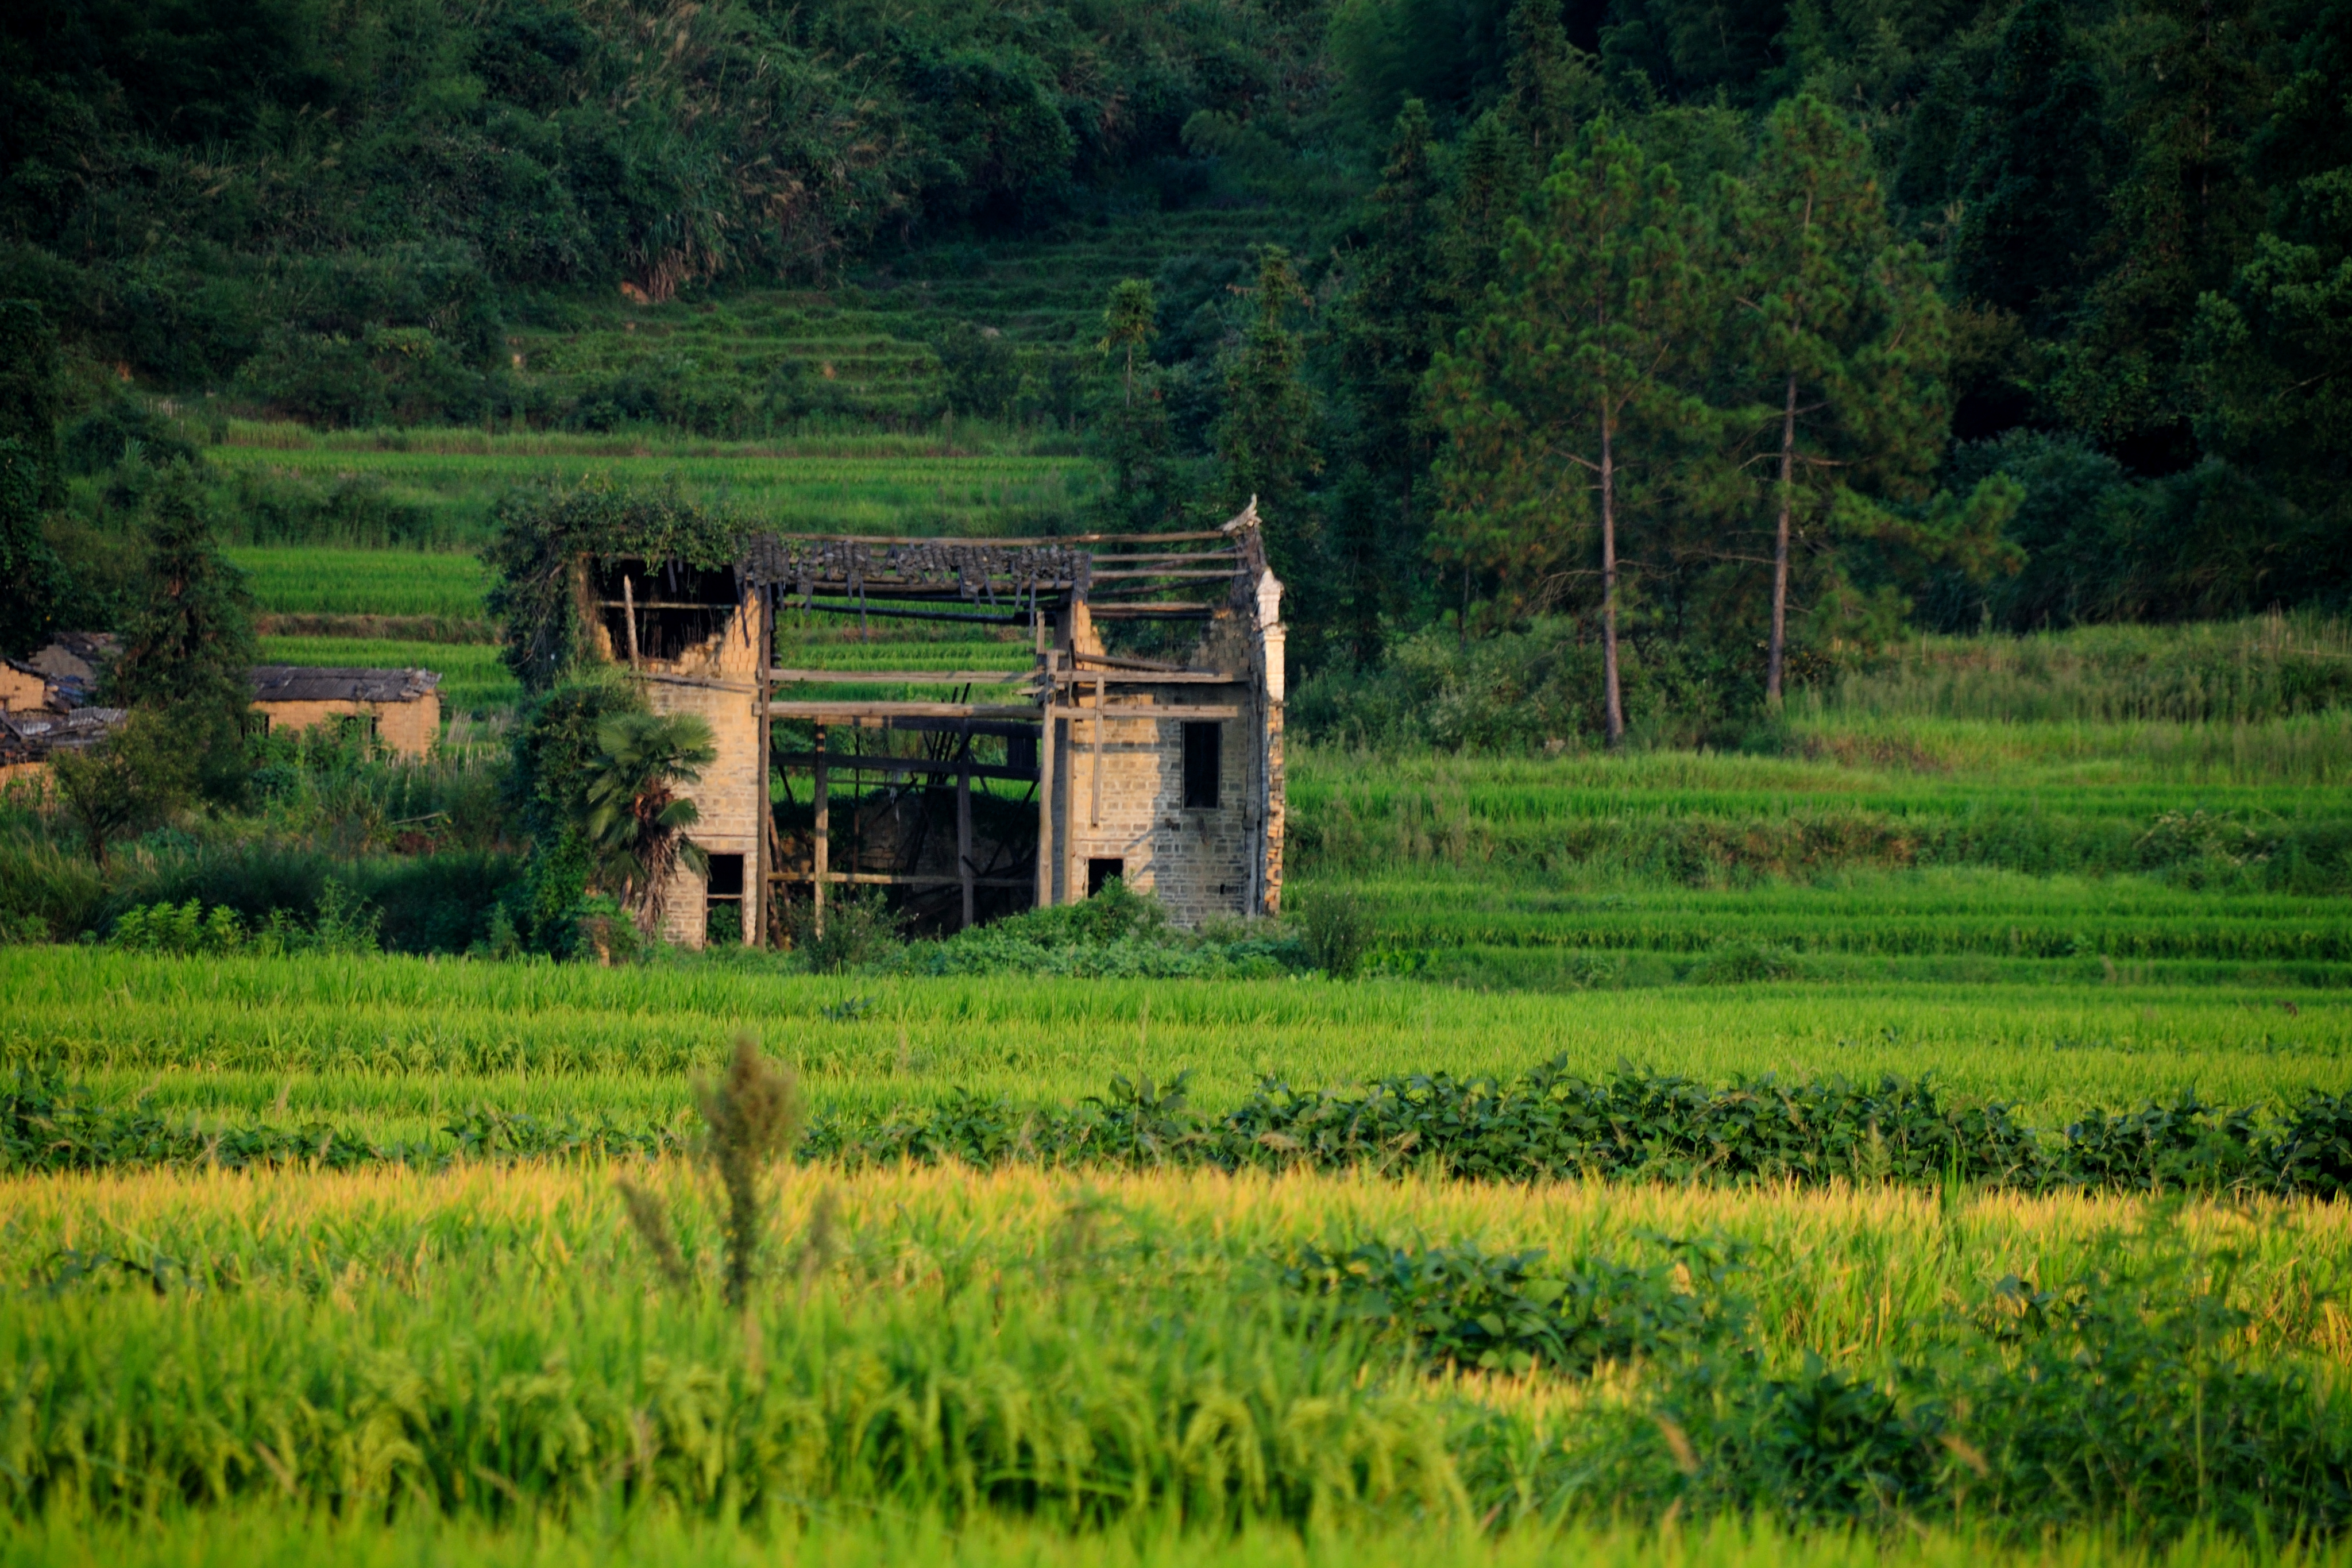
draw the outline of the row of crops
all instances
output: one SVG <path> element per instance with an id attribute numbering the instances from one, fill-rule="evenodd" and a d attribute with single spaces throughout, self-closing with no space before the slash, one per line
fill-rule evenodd
<path id="1" fill-rule="evenodd" d="M 597 1536 L 655 1517 L 753 1541 L 928 1516 L 958 1531 L 1023 1520 L 1097 1541 L 1135 1528 L 1389 1531 L 1536 1544 L 1559 1527 L 1696 1530 L 1754 1517 L 1779 1528 L 1967 1530 L 1982 1550 L 2076 1531 L 2143 1548 L 2200 1535 L 2332 1543 L 2345 1528 L 2352 1424 L 2316 1374 L 2346 1350 L 2334 1299 L 2352 1265 L 2352 1230 L 2329 1205 L 2148 1207 L 2141 1201 L 1862 1185 L 1813 1192 L 1574 1184 L 1540 1189 L 1328 1176 L 1098 1171 L 1080 1185 L 1041 1171 L 888 1165 L 769 1177 L 746 1284 L 730 1289 L 744 1211 L 687 1159 L 517 1165 L 9 1180 L 0 1332 L 11 1418 L 0 1503 L 16 1521 L 72 1519 L 96 1540 L 117 1521 L 203 1531 L 263 1513 L 262 1540 L 310 1521 L 442 1521 Z"/>
<path id="2" fill-rule="evenodd" d="M 1391 983 L 1086 981 L 1016 976 L 929 980 L 792 976 L 752 963 L 626 970 L 381 957 L 173 958 L 95 950 L 0 950 L 0 1069 L 62 1070 L 113 1100 L 152 1089 L 159 1110 L 196 1117 L 352 1116 L 370 1138 L 415 1137 L 477 1101 L 551 1119 L 599 1110 L 656 1122 L 691 1106 L 690 1079 L 719 1060 L 735 1034 L 749 1028 L 797 1065 L 822 1104 L 863 1114 L 940 1102 L 956 1089 L 1022 1103 L 1081 1100 L 1118 1075 L 1165 1084 L 1187 1070 L 1201 1104 L 1237 1104 L 1268 1076 L 1299 1086 L 1341 1086 L 1430 1071 L 1509 1076 L 1555 1058 L 1586 1078 L 1604 1078 L 1623 1063 L 1716 1081 L 1759 1076 L 1937 1079 L 1953 1093 L 2013 1102 L 2038 1126 L 2192 1088 L 2214 1102 L 2247 1103 L 2352 1089 L 2352 992 L 2228 984 L 1995 984 L 1901 981 L 1601 990 L 1572 995 Z"/>

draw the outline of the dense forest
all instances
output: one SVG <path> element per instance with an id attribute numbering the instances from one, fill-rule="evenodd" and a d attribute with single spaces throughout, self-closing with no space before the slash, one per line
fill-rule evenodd
<path id="1" fill-rule="evenodd" d="M 946 410 L 1062 422 L 1106 460 L 1105 513 L 1148 526 L 1219 515 L 1258 494 L 1294 585 L 1295 651 L 1328 720 L 1409 709 L 1429 684 L 1503 655 L 1512 680 L 1575 692 L 1573 727 L 1601 735 L 1667 711 L 1719 728 L 1898 632 L 2216 616 L 2344 602 L 2352 571 L 2352 2 L 2323 0 L 1028 0 L 1015 4 L 632 4 L 625 0 L 90 0 L 0 17 L 0 261 L 11 296 L 0 537 L 15 593 L 60 595 L 58 470 L 166 463 L 188 449 L 152 408 L 259 411 L 325 423 L 562 424 L 593 417 L 523 386 L 502 334 L 616 291 L 651 309 L 758 288 L 837 289 L 866 270 L 1210 206 L 1263 213 L 1265 242 L 1234 255 L 1163 257 L 1023 363 L 1088 366 L 1084 395 L 1015 400 L 1013 348 L 983 319 L 937 342 Z"/>

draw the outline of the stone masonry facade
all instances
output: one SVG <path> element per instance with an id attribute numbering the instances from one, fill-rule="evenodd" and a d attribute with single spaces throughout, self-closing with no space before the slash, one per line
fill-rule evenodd
<path id="1" fill-rule="evenodd" d="M 761 755 L 759 607 L 756 592 L 750 590 L 710 637 L 671 658 L 642 658 L 635 672 L 651 710 L 657 714 L 696 713 L 709 724 L 716 754 L 697 781 L 680 789 L 698 807 L 698 822 L 688 836 L 709 856 L 742 856 L 742 929 L 747 945 L 756 930 L 759 897 L 758 844 L 766 802 L 766 777 Z M 704 875 L 680 866 L 666 889 L 662 935 L 670 942 L 695 949 L 705 943 L 708 887 Z M 627 670 L 626 650 L 614 648 L 610 627 L 597 622 L 600 652 Z"/>

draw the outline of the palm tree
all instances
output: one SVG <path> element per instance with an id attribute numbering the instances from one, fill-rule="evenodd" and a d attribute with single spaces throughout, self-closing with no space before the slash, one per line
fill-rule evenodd
<path id="1" fill-rule="evenodd" d="M 676 793 L 674 785 L 696 782 L 715 754 L 709 725 L 698 716 L 623 713 L 605 720 L 597 730 L 599 752 L 585 794 L 587 838 L 599 864 L 599 879 L 635 916 L 640 931 L 650 939 L 660 928 L 667 886 L 677 865 L 707 872 L 708 858 L 685 834 L 699 819 L 696 803 Z"/>

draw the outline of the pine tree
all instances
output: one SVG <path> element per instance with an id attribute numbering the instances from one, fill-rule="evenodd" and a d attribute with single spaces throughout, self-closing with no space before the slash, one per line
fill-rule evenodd
<path id="1" fill-rule="evenodd" d="M 180 464 L 161 477 L 149 500 L 144 574 L 134 610 L 123 630 L 123 649 L 108 676 L 111 696 L 119 703 L 167 710 L 181 727 L 190 749 L 203 757 L 201 776 L 207 795 L 233 795 L 239 786 L 240 725 L 251 704 L 251 669 L 256 658 L 251 601 L 241 572 L 219 553 L 202 488 L 191 468 Z"/>
<path id="2" fill-rule="evenodd" d="M 1096 426 L 1093 443 L 1112 468 L 1111 507 L 1121 526 L 1149 527 L 1180 512 L 1173 460 L 1173 437 L 1150 352 L 1157 336 L 1157 300 L 1148 279 L 1125 279 L 1113 287 L 1104 314 L 1105 335 L 1097 346 L 1118 366 L 1118 391 Z"/>
<path id="3" fill-rule="evenodd" d="M 1226 503 L 1238 510 L 1255 494 L 1266 515 L 1296 521 L 1307 482 L 1321 469 L 1313 397 L 1301 377 L 1305 355 L 1302 336 L 1289 325 L 1289 312 L 1307 302 L 1286 249 L 1269 246 L 1260 252 L 1254 314 L 1225 369 L 1225 408 L 1213 434 Z"/>
<path id="4" fill-rule="evenodd" d="M 58 405 L 55 339 L 38 306 L 25 300 L 0 301 L 0 656 L 28 653 L 56 630 L 54 619 L 60 589 L 58 564 L 43 534 L 43 514 L 62 503 L 64 489 L 56 429 Z"/>
<path id="5" fill-rule="evenodd" d="M 2146 468 L 2176 468 L 2193 461 L 2186 395 L 2176 372 L 2200 295 L 2227 287 L 2233 262 L 2244 257 L 2262 216 L 2259 193 L 2244 171 L 2245 142 L 2263 107 L 2257 30 L 2250 0 L 2149 0 L 2143 14 L 2150 44 L 2128 75 L 2141 91 L 2122 122 L 2130 162 L 2109 199 L 2113 220 L 2091 253 L 2099 271 L 2046 379 L 2045 404 L 2062 421 Z"/>
<path id="6" fill-rule="evenodd" d="M 1439 460 L 1441 552 L 1454 560 L 1532 581 L 1531 597 L 1539 606 L 1573 574 L 1597 511 L 1606 732 L 1610 745 L 1621 744 L 1624 727 L 1618 651 L 1620 525 L 1631 499 L 1668 483 L 1672 450 L 1714 417 L 1685 383 L 1718 311 L 1704 267 L 1698 216 L 1668 167 L 1648 163 L 1638 146 L 1601 118 L 1589 124 L 1544 184 L 1539 216 L 1514 225 L 1484 315 L 1431 370 L 1431 399 L 1451 443 Z"/>
<path id="7" fill-rule="evenodd" d="M 1765 125 L 1755 167 L 1735 193 L 1730 237 L 1736 260 L 1737 334 L 1748 395 L 1772 410 L 1774 542 L 1765 700 L 1777 706 L 1783 693 L 1793 536 L 1822 518 L 1839 489 L 1876 480 L 1910 495 L 1940 455 L 1946 428 L 1941 389 L 1942 306 L 1925 272 L 1893 239 L 1866 141 L 1820 100 L 1802 95 L 1776 106 Z"/>
<path id="8" fill-rule="evenodd" d="M 1421 385 L 1434 348 L 1443 339 L 1451 316 L 1433 245 L 1439 190 L 1430 116 L 1420 100 L 1408 100 L 1397 117 L 1388 161 L 1369 205 L 1356 283 L 1341 305 L 1338 337 L 1351 448 L 1333 489 L 1360 491 L 1360 502 L 1343 501 L 1332 513 L 1328 555 L 1338 580 L 1331 585 L 1353 658 L 1363 659 L 1377 647 L 1381 618 L 1408 611 L 1420 531 L 1414 490 L 1426 467 L 1430 431 L 1419 405 Z"/>
<path id="9" fill-rule="evenodd" d="M 2033 331 L 2046 330 L 2059 320 L 2079 294 L 2085 268 L 2083 258 L 2102 223 L 2105 131 L 2103 95 L 2096 75 L 2073 37 L 2061 0 L 2025 0 L 2004 30 L 1992 76 L 1971 114 L 1964 154 L 1963 208 L 1955 257 L 1955 279 L 1963 295 L 2023 316 Z"/>

